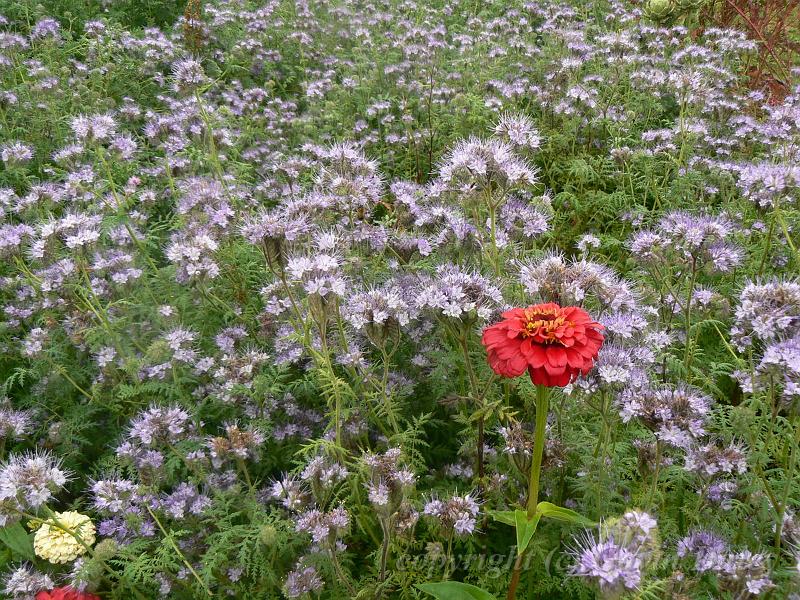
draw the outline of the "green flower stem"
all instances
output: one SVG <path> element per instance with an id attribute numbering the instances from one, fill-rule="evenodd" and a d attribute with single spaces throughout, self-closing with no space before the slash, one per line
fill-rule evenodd
<path id="1" fill-rule="evenodd" d="M 387 393 L 389 384 L 390 366 L 390 359 L 398 346 L 397 342 L 391 352 L 388 352 L 383 342 L 380 347 L 381 357 L 382 355 L 383 372 L 381 380 L 381 387 L 380 391 L 383 401 L 384 406 L 391 428 L 395 435 L 400 434 L 400 428 L 394 413 L 394 408 L 392 407 L 391 394 Z"/>
<path id="2" fill-rule="evenodd" d="M 208 596 L 212 596 L 214 595 L 193 567 L 186 558 L 171 536 L 165 529 L 150 507 L 145 504 L 145 508 L 154 521 L 166 540 L 175 552 L 177 556 L 188 569 L 195 579 L 201 586 Z"/>
<path id="3" fill-rule="evenodd" d="M 353 586 L 348 577 L 345 573 L 338 559 L 338 549 L 334 547 L 336 545 L 332 544 L 328 547 L 328 550 L 332 565 L 339 580 L 347 589 L 350 597 L 355 597 L 358 593 L 356 589 Z"/>
<path id="4" fill-rule="evenodd" d="M 527 504 L 527 515 L 529 520 L 535 516 L 537 510 L 540 486 L 540 478 L 545 439 L 547 419 L 549 408 L 549 397 L 550 391 L 548 387 L 541 385 L 536 386 L 536 418 L 534 436 L 534 444 L 532 462 L 529 483 L 529 488 Z M 506 600 L 514 600 L 522 571 L 524 552 L 517 554 Z"/>
<path id="5" fill-rule="evenodd" d="M 474 370 L 471 359 L 466 329 L 456 332 L 455 336 L 463 354 L 468 377 L 471 397 L 478 409 L 483 409 L 483 398 L 485 394 L 479 394 L 479 387 L 477 377 Z M 482 413 L 478 420 L 478 431 L 476 452 L 477 472 L 478 479 L 481 483 L 485 474 L 484 460 L 485 424 L 485 415 Z"/>
<path id="6" fill-rule="evenodd" d="M 648 498 L 648 505 L 652 505 L 659 479 L 662 460 L 662 443 L 660 439 L 657 439 L 656 444 L 655 463 L 652 484 Z"/>
<path id="7" fill-rule="evenodd" d="M 694 256 L 692 259 L 692 266 L 689 289 L 688 289 L 685 308 L 685 329 L 686 339 L 685 344 L 684 367 L 686 370 L 686 377 L 691 382 L 691 377 L 690 368 L 693 356 L 692 351 L 691 322 L 692 304 L 698 269 L 697 268 L 697 260 Z"/>
<path id="8" fill-rule="evenodd" d="M 534 435 L 534 444 L 527 505 L 527 514 L 529 519 L 534 517 L 537 510 L 540 485 L 540 478 L 544 447 L 547 419 L 549 408 L 549 388 L 539 384 L 536 388 L 537 393 L 536 404 L 536 419 Z"/>
<path id="9" fill-rule="evenodd" d="M 86 390 L 77 383 L 69 374 L 66 368 L 59 364 L 54 362 L 53 360 L 48 357 L 47 359 L 48 361 L 62 377 L 63 377 L 79 392 L 90 401 L 93 401 L 94 399 L 93 395 Z"/>
<path id="10" fill-rule="evenodd" d="M 794 427 L 794 434 L 791 446 L 791 452 L 786 470 L 786 478 L 782 501 L 778 508 L 775 530 L 775 536 L 774 543 L 776 550 L 780 551 L 781 543 L 781 536 L 783 532 L 783 521 L 787 506 L 794 477 L 794 473 L 797 462 L 797 452 L 800 445 L 800 419 L 796 418 L 792 424 Z"/>
<path id="11" fill-rule="evenodd" d="M 781 227 L 785 240 L 792 252 L 796 266 L 800 267 L 800 253 L 794 243 L 788 227 L 780 210 L 780 205 L 776 203 L 775 212 L 776 218 Z"/>

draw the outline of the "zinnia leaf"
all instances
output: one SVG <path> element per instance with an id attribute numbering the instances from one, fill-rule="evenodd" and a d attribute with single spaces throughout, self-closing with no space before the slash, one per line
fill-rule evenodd
<path id="1" fill-rule="evenodd" d="M 439 600 L 497 600 L 492 594 L 473 585 L 459 582 L 449 581 L 444 582 L 417 584 L 417 588 L 433 596 Z"/>
<path id="2" fill-rule="evenodd" d="M 488 513 L 494 520 L 514 527 L 516 526 L 515 511 L 488 511 Z"/>
<path id="3" fill-rule="evenodd" d="M 536 530 L 542 513 L 537 512 L 533 518 L 529 519 L 526 511 L 517 509 L 515 514 L 517 545 L 517 553 L 522 554 L 527 548 Z"/>
<path id="4" fill-rule="evenodd" d="M 6 546 L 15 554 L 28 560 L 35 561 L 35 556 L 32 542 L 30 537 L 22 525 L 18 521 L 16 523 L 0 528 L 0 541 Z"/>
<path id="5" fill-rule="evenodd" d="M 560 507 L 549 502 L 540 502 L 537 506 L 537 514 L 554 520 L 571 523 L 587 527 L 594 527 L 596 523 L 574 511 L 563 507 Z"/>

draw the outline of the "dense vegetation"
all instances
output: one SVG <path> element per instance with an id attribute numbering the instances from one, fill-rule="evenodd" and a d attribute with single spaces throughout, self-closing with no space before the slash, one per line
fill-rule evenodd
<path id="1" fill-rule="evenodd" d="M 657 0 L 646 2 L 454 0 L 193 0 L 0 2 L 0 558 L 6 598 L 21 599 L 239 598 L 800 598 L 800 66 L 778 46 L 783 38 L 738 12 L 714 28 L 715 3 Z"/>

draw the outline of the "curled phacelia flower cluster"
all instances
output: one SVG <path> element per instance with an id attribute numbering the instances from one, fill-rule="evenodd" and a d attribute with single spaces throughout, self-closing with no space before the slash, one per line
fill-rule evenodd
<path id="1" fill-rule="evenodd" d="M 324 582 L 314 566 L 306 566 L 298 565 L 296 568 L 288 573 L 285 580 L 283 590 L 287 597 L 291 599 L 304 597 L 319 590 L 324 586 Z"/>
<path id="2" fill-rule="evenodd" d="M 451 319 L 459 319 L 470 322 L 477 320 L 486 322 L 505 304 L 499 288 L 484 277 L 476 273 L 465 271 L 455 266 L 445 265 L 437 269 L 436 277 L 421 287 L 416 299 L 417 307 Z"/>
<path id="3" fill-rule="evenodd" d="M 643 230 L 636 233 L 629 242 L 631 253 L 643 264 L 698 270 L 704 268 L 711 272 L 729 273 L 742 262 L 743 254 L 742 248 L 732 241 L 736 230 L 734 223 L 726 215 L 705 215 L 677 211 L 665 215 L 652 230 Z"/>
<path id="4" fill-rule="evenodd" d="M 712 407 L 712 399 L 698 389 L 683 385 L 674 387 L 663 386 L 657 389 L 649 386 L 640 388 L 628 387 L 620 396 L 620 413 L 624 422 L 636 419 L 655 433 L 658 438 L 671 445 L 682 448 L 688 448 L 694 441 L 706 434 L 705 426 Z"/>
<path id="5" fill-rule="evenodd" d="M 5 576 L 3 593 L 14 600 L 20 600 L 33 598 L 38 592 L 50 589 L 54 584 L 51 578 L 46 574 L 38 571 L 29 564 L 25 564 L 11 571 Z"/>
<path id="6" fill-rule="evenodd" d="M 763 344 L 782 339 L 788 339 L 800 332 L 800 283 L 789 281 L 776 281 L 762 284 L 751 282 L 746 284 L 740 295 L 740 301 L 735 313 L 735 323 L 731 330 L 732 343 L 740 350 L 744 350 L 755 344 Z"/>
<path id="7" fill-rule="evenodd" d="M 768 556 L 762 553 L 754 553 L 748 550 L 737 551 L 731 549 L 723 539 L 708 531 L 698 530 L 692 532 L 677 543 L 677 557 L 693 560 L 692 568 L 699 574 L 709 573 L 716 576 L 720 589 L 730 593 L 735 597 L 761 596 L 775 586 L 771 578 Z"/>
<path id="8" fill-rule="evenodd" d="M 19 520 L 22 512 L 35 512 L 52 498 L 56 492 L 64 486 L 68 479 L 68 475 L 59 461 L 46 452 L 27 455 L 13 455 L 0 468 L 0 526 Z"/>
<path id="9" fill-rule="evenodd" d="M 469 494 L 461 496 L 456 495 L 446 500 L 432 499 L 425 504 L 423 511 L 424 515 L 433 519 L 436 524 L 448 533 L 453 532 L 459 535 L 469 535 L 475 530 L 479 508 L 479 503 Z"/>
<path id="10" fill-rule="evenodd" d="M 570 570 L 572 575 L 583 578 L 595 586 L 601 598 L 613 599 L 622 597 L 626 593 L 639 588 L 649 566 L 657 557 L 659 547 L 657 522 L 647 513 L 639 511 L 630 511 L 621 518 L 607 522 L 602 525 L 598 534 L 587 532 L 576 538 L 576 546 L 572 551 L 575 561 Z"/>

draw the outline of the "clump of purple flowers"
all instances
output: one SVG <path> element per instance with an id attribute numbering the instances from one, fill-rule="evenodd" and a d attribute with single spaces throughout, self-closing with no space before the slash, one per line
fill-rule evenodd
<path id="1" fill-rule="evenodd" d="M 586 532 L 580 537 L 576 538 L 576 547 L 571 551 L 576 561 L 570 569 L 572 575 L 580 577 L 593 584 L 603 598 L 618 598 L 626 592 L 638 589 L 644 578 L 650 563 L 656 556 L 659 549 L 657 523 L 649 514 L 639 511 L 629 511 L 622 518 L 603 524 L 597 534 Z"/>
<path id="2" fill-rule="evenodd" d="M 684 385 L 673 387 L 666 386 L 660 387 L 645 386 L 640 388 L 632 386 L 624 390 L 620 397 L 620 414 L 624 423 L 636 419 L 656 434 L 657 438 L 675 447 L 688 448 L 693 441 L 704 436 L 706 432 L 706 425 L 712 406 L 712 399 L 698 389 Z"/>
<path id="3" fill-rule="evenodd" d="M 324 582 L 314 566 L 306 566 L 298 565 L 295 569 L 289 572 L 286 577 L 283 588 L 284 592 L 289 599 L 301 598 L 318 591 L 324 586 Z"/>
<path id="4" fill-rule="evenodd" d="M 505 305 L 501 291 L 486 278 L 474 272 L 468 272 L 451 265 L 438 267 L 436 277 L 422 284 L 416 298 L 417 307 L 421 310 L 432 311 L 435 315 L 457 320 L 486 322 Z"/>
<path id="5" fill-rule="evenodd" d="M 732 341 L 740 351 L 758 343 L 763 344 L 782 339 L 790 338 L 800 331 L 800 283 L 792 281 L 775 281 L 762 284 L 748 282 L 741 293 L 739 305 L 735 312 L 735 323 L 731 330 Z"/>
<path id="6" fill-rule="evenodd" d="M 717 577 L 721 589 L 730 593 L 735 597 L 759 596 L 774 587 L 770 574 L 768 558 L 766 554 L 752 552 L 748 550 L 733 551 L 724 540 L 707 531 L 695 531 L 680 540 L 677 547 L 677 555 L 681 558 L 692 558 L 694 562 L 693 567 L 697 573 L 711 573 Z"/>
<path id="7" fill-rule="evenodd" d="M 62 468 L 60 460 L 45 452 L 20 455 L 11 455 L 0 467 L 0 526 L 19 521 L 23 517 L 23 513 L 35 513 L 48 502 L 53 499 L 55 494 L 66 484 L 69 478 L 68 472 Z"/>
<path id="8" fill-rule="evenodd" d="M 299 514 L 296 520 L 296 531 L 310 534 L 314 544 L 326 544 L 333 548 L 338 546 L 342 537 L 347 533 L 350 523 L 350 515 L 344 507 L 340 506 L 326 512 L 316 509 L 312 509 Z"/>
<path id="9" fill-rule="evenodd" d="M 434 498 L 428 501 L 423 508 L 423 515 L 430 518 L 442 531 L 448 537 L 454 534 L 463 536 L 471 534 L 475 531 L 479 509 L 479 503 L 469 494 L 461 496 L 455 495 L 446 500 Z"/>
<path id="10" fill-rule="evenodd" d="M 743 251 L 732 239 L 736 231 L 734 223 L 725 215 L 697 215 L 684 212 L 674 212 L 668 214 L 657 223 L 654 229 L 642 230 L 634 234 L 629 243 L 632 254 L 644 264 L 664 268 L 674 269 L 680 267 L 693 271 L 703 268 L 713 272 L 726 273 L 732 271 L 743 259 Z"/>

